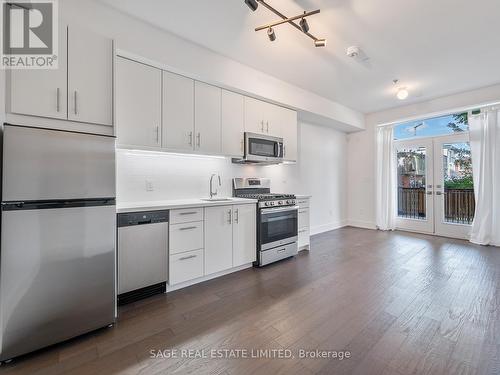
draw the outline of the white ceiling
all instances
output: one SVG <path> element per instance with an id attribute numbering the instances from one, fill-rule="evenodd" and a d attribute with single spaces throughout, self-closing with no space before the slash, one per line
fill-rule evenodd
<path id="1" fill-rule="evenodd" d="M 267 0 L 270 4 L 289 16 L 321 7 L 321 13 L 310 18 L 311 33 L 328 39 L 327 48 L 315 48 L 311 40 L 289 25 L 276 27 L 277 41 L 270 43 L 264 31 L 256 33 L 253 28 L 272 21 L 277 18 L 261 5 L 253 14 L 241 0 L 101 0 L 112 6 L 159 27 L 288 82 L 360 111 L 367 113 L 494 84 L 500 82 L 500 0 Z M 370 59 L 365 62 L 355 61 L 345 56 L 345 49 L 351 45 L 359 45 Z M 403 102 L 396 99 L 392 81 L 396 77 L 410 90 L 410 98 Z"/>

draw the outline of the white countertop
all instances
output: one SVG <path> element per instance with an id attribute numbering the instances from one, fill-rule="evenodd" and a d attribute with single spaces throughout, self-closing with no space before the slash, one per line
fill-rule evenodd
<path id="1" fill-rule="evenodd" d="M 174 209 L 200 207 L 223 206 L 237 204 L 256 204 L 258 200 L 239 198 L 230 198 L 230 200 L 220 201 L 208 201 L 197 198 L 191 199 L 168 200 L 156 201 L 125 202 L 118 203 L 116 207 L 117 214 L 118 213 L 148 211 Z"/>

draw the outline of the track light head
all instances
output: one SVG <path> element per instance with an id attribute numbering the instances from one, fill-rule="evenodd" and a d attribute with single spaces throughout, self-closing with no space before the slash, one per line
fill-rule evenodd
<path id="1" fill-rule="evenodd" d="M 313 43 L 315 43 L 315 47 L 325 47 L 327 43 L 326 39 L 318 39 Z"/>
<path id="2" fill-rule="evenodd" d="M 273 28 L 270 27 L 267 31 L 267 35 L 268 35 L 270 41 L 272 42 L 276 40 L 276 35 Z"/>
<path id="3" fill-rule="evenodd" d="M 256 11 L 258 7 L 258 2 L 255 0 L 245 0 L 245 4 L 253 11 Z"/>
<path id="4" fill-rule="evenodd" d="M 304 33 L 306 33 L 308 32 L 310 28 L 306 19 L 304 18 L 302 18 L 299 23 L 301 28 Z"/>

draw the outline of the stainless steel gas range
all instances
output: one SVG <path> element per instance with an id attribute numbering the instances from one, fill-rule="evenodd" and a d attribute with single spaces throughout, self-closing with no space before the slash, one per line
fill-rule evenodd
<path id="1" fill-rule="evenodd" d="M 270 192 L 270 180 L 257 178 L 235 178 L 233 181 L 233 192 L 235 197 L 258 199 L 257 222 L 257 266 L 263 266 L 296 255 L 298 251 L 298 208 L 295 195 L 289 194 L 274 194 Z"/>

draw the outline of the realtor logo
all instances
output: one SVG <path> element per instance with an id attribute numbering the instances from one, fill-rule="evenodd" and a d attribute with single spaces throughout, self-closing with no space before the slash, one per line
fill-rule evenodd
<path id="1" fill-rule="evenodd" d="M 1 12 L 2 30 L 3 35 L 0 39 L 1 47 L 1 64 L 3 68 L 16 69 L 56 69 L 58 58 L 58 33 L 57 0 L 20 0 L 10 1 L 2 0 Z"/>

